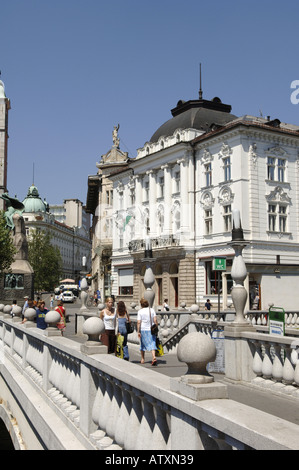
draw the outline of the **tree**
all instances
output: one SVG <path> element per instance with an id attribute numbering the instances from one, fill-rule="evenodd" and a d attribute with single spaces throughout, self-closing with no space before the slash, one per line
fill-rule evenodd
<path id="1" fill-rule="evenodd" d="M 6 226 L 6 219 L 3 211 L 0 211 L 0 277 L 6 271 L 7 273 L 10 269 L 10 267 L 14 260 L 14 256 L 16 253 L 16 248 L 14 247 L 10 229 Z"/>
<path id="2" fill-rule="evenodd" d="M 39 229 L 31 231 L 28 241 L 28 259 L 34 271 L 34 278 L 35 290 L 39 292 L 44 291 L 53 291 L 54 287 L 58 284 L 62 274 L 62 258 L 59 249 L 51 244 L 51 238 L 49 234 Z"/>

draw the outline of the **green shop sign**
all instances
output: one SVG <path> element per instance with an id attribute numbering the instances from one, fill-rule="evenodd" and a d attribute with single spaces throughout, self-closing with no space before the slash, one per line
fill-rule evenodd
<path id="1" fill-rule="evenodd" d="M 280 336 L 284 336 L 285 332 L 285 312 L 283 308 L 275 307 L 271 307 L 269 310 L 269 334 L 277 335 Z"/>
<path id="2" fill-rule="evenodd" d="M 213 258 L 213 271 L 226 271 L 226 258 L 224 257 L 217 257 Z"/>

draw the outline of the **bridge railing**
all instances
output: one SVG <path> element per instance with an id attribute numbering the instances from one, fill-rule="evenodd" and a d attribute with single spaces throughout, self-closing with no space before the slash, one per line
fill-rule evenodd
<path id="1" fill-rule="evenodd" d="M 283 449 L 298 448 L 299 436 L 298 426 L 292 424 L 224 398 L 218 398 L 196 401 L 176 392 L 173 385 L 178 379 L 172 379 L 160 373 L 106 354 L 95 354 L 89 356 L 81 352 L 80 344 L 63 337 L 49 336 L 50 332 L 45 333 L 35 328 L 27 328 L 19 323 L 0 317 L 0 347 L 2 360 L 0 371 L 5 369 L 5 378 L 15 369 L 20 371 L 51 407 L 54 413 L 60 416 L 70 429 L 88 448 L 112 450 L 138 450 L 145 449 L 167 451 L 173 450 L 248 449 Z M 36 413 L 42 413 L 41 409 L 36 409 Z M 46 442 L 47 436 L 40 435 Z M 11 381 L 10 386 L 13 392 L 13 385 Z M 37 434 L 43 431 L 36 429 Z M 26 416 L 26 406 L 23 411 Z M 30 395 L 26 399 L 30 401 Z"/>

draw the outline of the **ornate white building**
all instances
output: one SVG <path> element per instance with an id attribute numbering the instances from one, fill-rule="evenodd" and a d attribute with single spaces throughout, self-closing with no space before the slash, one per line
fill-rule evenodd
<path id="1" fill-rule="evenodd" d="M 61 254 L 63 265 L 63 278 L 72 278 L 78 282 L 82 268 L 82 259 L 85 255 L 87 259 L 87 269 L 91 269 L 91 243 L 89 231 L 83 226 L 69 226 L 63 222 L 56 220 L 55 215 L 50 212 L 48 203 L 40 198 L 38 190 L 35 185 L 30 185 L 26 198 L 22 201 L 25 208 L 23 214 L 27 236 L 30 236 L 30 230 L 40 229 L 50 234 L 51 238 L 51 244 L 58 247 Z M 78 206 L 82 209 L 82 204 Z"/>
<path id="2" fill-rule="evenodd" d="M 231 107 L 222 103 L 219 97 L 209 101 L 201 99 L 181 102 L 172 110 L 172 118 L 161 126 L 137 153 L 136 158 L 128 160 L 125 167 L 120 166 L 109 175 L 109 180 L 113 186 L 113 201 L 110 205 L 109 219 L 113 218 L 111 245 L 111 292 L 118 299 L 138 302 L 144 291 L 143 279 L 145 270 L 144 253 L 146 235 L 151 238 L 154 258 L 153 267 L 155 278 L 155 305 L 161 305 L 166 297 L 171 307 L 178 307 L 182 301 L 189 305 L 195 302 L 203 304 L 208 297 L 216 305 L 219 288 L 223 307 L 227 306 L 232 283 L 230 272 L 234 252 L 230 245 L 233 209 L 240 209 L 242 225 L 247 245 L 243 252 L 248 272 L 245 283 L 250 294 L 247 307 L 251 306 L 252 298 L 259 294 L 259 308 L 266 309 L 272 304 L 289 309 L 295 309 L 299 301 L 297 290 L 299 267 L 299 165 L 298 161 L 299 139 L 299 128 L 279 121 L 248 116 L 240 118 L 231 114 Z M 213 269 L 214 257 L 226 257 L 226 270 L 222 273 L 219 285 L 217 274 Z M 102 190 L 100 184 L 94 193 Z"/>

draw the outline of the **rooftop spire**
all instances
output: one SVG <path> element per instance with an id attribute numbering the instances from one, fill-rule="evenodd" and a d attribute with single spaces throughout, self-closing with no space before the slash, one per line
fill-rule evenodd
<path id="1" fill-rule="evenodd" d="M 200 71 L 199 69 L 200 74 L 199 72 L 200 76 L 200 85 L 199 94 L 199 98 L 201 101 L 202 97 L 202 81 L 201 66 L 201 62 L 199 65 Z"/>

